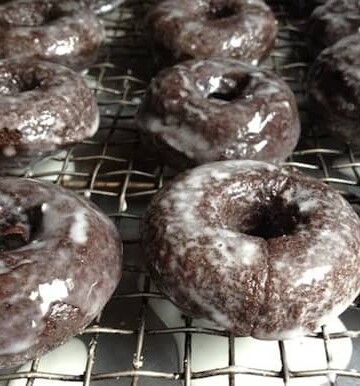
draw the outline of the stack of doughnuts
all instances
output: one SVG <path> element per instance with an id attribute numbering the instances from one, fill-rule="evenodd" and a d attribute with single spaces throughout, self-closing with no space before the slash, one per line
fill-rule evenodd
<path id="1" fill-rule="evenodd" d="M 57 1 L 53 0 L 11 0 L 0 3 L 0 170 L 5 171 L 11 168 L 23 168 L 65 147 L 82 141 L 94 135 L 98 129 L 99 117 L 97 102 L 81 76 L 74 72 L 88 69 L 96 60 L 100 46 L 105 36 L 104 27 L 93 11 L 101 13 L 111 10 L 121 2 L 117 0 L 84 0 L 80 2 L 72 0 Z"/>
<path id="2" fill-rule="evenodd" d="M 119 233 L 112 221 L 90 202 L 69 191 L 49 183 L 17 178 L 1 177 L 0 185 L 0 368 L 18 366 L 62 344 L 70 337 L 82 331 L 100 312 L 110 298 L 120 280 L 122 269 L 122 245 Z M 94 135 L 99 126 L 99 111 L 97 102 L 82 76 L 77 71 L 84 70 L 93 64 L 104 36 L 104 28 L 91 9 L 96 6 L 97 12 L 104 12 L 106 4 L 111 7 L 119 2 L 91 1 L 15 0 L 0 1 L 0 171 L 5 172 L 14 167 L 24 167 L 36 160 Z"/>
<path id="3" fill-rule="evenodd" d="M 142 240 L 150 273 L 161 291 L 188 316 L 207 318 L 233 334 L 266 339 L 289 339 L 309 333 L 346 309 L 360 289 L 360 220 L 349 204 L 333 189 L 311 178 L 275 165 L 285 160 L 296 147 L 300 134 L 300 121 L 295 98 L 288 85 L 273 73 L 255 66 L 271 52 L 277 29 L 275 19 L 269 7 L 261 0 L 184 0 L 180 2 L 163 0 L 150 11 L 146 23 L 156 43 L 171 52 L 177 64 L 160 72 L 150 84 L 136 117 L 145 144 L 154 146 L 165 162 L 177 169 L 190 169 L 176 177 L 155 195 L 144 217 L 142 225 Z M 115 289 L 121 275 L 122 245 L 115 225 L 91 203 L 57 186 L 25 179 L 1 178 L 0 186 L 0 367 L 16 366 L 57 346 L 84 328 L 101 310 Z M 55 0 L 15 0 L 0 3 L 0 168 L 21 164 L 92 136 L 98 127 L 98 108 L 91 92 L 78 72 L 94 62 L 104 31 L 89 7 L 99 13 L 107 11 L 103 1 L 67 0 L 58 4 Z M 350 36 L 324 51 L 317 60 L 310 75 L 310 96 L 321 109 L 321 114 L 338 127 L 358 119 L 356 90 L 351 87 L 359 75 L 355 68 L 359 54 L 354 37 Z M 336 81 L 342 96 L 334 98 L 326 92 L 327 75 Z M 70 44 L 74 31 L 80 44 Z M 346 134 L 349 139 L 355 134 L 355 125 Z"/>
<path id="4" fill-rule="evenodd" d="M 189 169 L 176 177 L 155 195 L 144 217 L 142 241 L 150 273 L 160 290 L 188 316 L 209 319 L 233 334 L 264 339 L 289 339 L 309 333 L 341 313 L 349 306 L 360 290 L 360 220 L 349 204 L 333 189 L 300 173 L 280 168 L 274 164 L 285 160 L 294 150 L 300 134 L 300 124 L 295 98 L 288 86 L 274 74 L 253 66 L 269 55 L 276 33 L 276 24 L 269 8 L 261 1 L 212 0 L 176 2 L 172 0 L 164 0 L 152 9 L 146 19 L 146 24 L 155 43 L 171 53 L 177 65 L 164 69 L 153 79 L 138 110 L 137 120 L 144 143 L 157 151 L 164 162 L 176 169 Z M 336 90 L 343 94 L 337 99 L 318 90 L 309 92 L 318 105 L 322 104 L 322 117 L 343 114 L 343 121 L 354 118 L 358 123 L 357 92 L 351 86 L 354 78 L 358 77 L 358 50 L 354 48 L 343 53 L 349 40 L 320 56 L 312 74 L 314 88 L 330 88 L 336 81 Z M 323 6 L 330 7 L 336 2 L 331 0 Z"/>
<path id="5" fill-rule="evenodd" d="M 177 169 L 182 169 L 206 162 L 230 159 L 257 159 L 272 162 L 284 161 L 294 150 L 300 136 L 300 123 L 294 95 L 288 86 L 273 73 L 261 70 L 253 65 L 268 56 L 274 44 L 277 31 L 277 22 L 270 8 L 261 0 L 208 0 L 199 2 L 187 0 L 180 2 L 166 0 L 156 4 L 146 17 L 146 23 L 156 43 L 169 50 L 177 61 L 193 58 L 162 71 L 152 81 L 137 114 L 137 119 L 145 144 L 152 144 L 166 163 Z"/>

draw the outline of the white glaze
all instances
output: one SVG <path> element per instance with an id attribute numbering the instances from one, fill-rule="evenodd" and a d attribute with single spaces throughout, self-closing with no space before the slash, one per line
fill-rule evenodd
<path id="1" fill-rule="evenodd" d="M 125 0 L 81 0 L 87 3 L 91 2 L 91 7 L 96 13 L 101 15 L 112 11 L 124 3 Z"/>
<path id="2" fill-rule="evenodd" d="M 291 152 L 295 146 L 299 137 L 300 125 L 296 108 L 294 95 L 284 82 L 267 73 L 230 59 L 221 60 L 213 59 L 188 61 L 176 66 L 171 70 L 162 72 L 153 80 L 147 92 L 148 96 L 140 107 L 137 117 L 137 121 L 141 128 L 196 163 L 200 164 L 225 159 L 259 159 L 274 162 L 285 159 Z M 240 92 L 241 96 L 228 103 L 210 95 L 237 89 L 237 81 L 228 74 L 242 78 L 247 76 L 249 80 Z M 169 93 L 169 83 L 176 84 Z"/>
<path id="3" fill-rule="evenodd" d="M 44 79 L 42 87 L 26 92 L 21 92 L 21 85 L 16 96 L 5 94 L 0 96 L 0 129 L 7 128 L 3 134 L 5 144 L 0 146 L 4 156 L 4 167 L 9 169 L 12 158 L 14 164 L 12 168 L 17 168 L 23 164 L 33 162 L 42 157 L 47 156 L 60 147 L 71 145 L 94 135 L 99 128 L 99 110 L 95 98 L 82 77 L 69 69 L 52 63 L 36 62 L 29 62 L 29 68 L 24 66 L 23 60 L 13 59 L 0 61 L 0 81 L 11 84 L 8 79 L 22 79 L 32 73 L 36 79 Z M 22 133 L 20 137 L 12 144 L 11 137 L 8 132 Z"/>
<path id="4" fill-rule="evenodd" d="M 116 230 L 110 220 L 85 200 L 52 184 L 47 184 L 37 181 L 22 179 L 3 178 L 0 182 L 0 204 L 8 210 L 16 212 L 17 205 L 8 206 L 14 199 L 15 190 L 24 193 L 16 196 L 17 204 L 26 213 L 27 209 L 40 206 L 42 214 L 41 229 L 29 243 L 15 250 L 2 252 L 0 256 L 1 275 L 6 275 L 5 288 L 7 295 L 0 300 L 1 308 L 6 304 L 12 306 L 8 312 L 10 316 L 0 316 L 0 368 L 2 364 L 2 355 L 20 353 L 30 350 L 35 343 L 41 343 L 41 336 L 47 328 L 48 321 L 57 316 L 57 333 L 61 334 L 62 325 L 72 314 L 76 314 L 75 308 L 81 309 L 81 319 L 66 327 L 64 337 L 70 334 L 73 328 L 76 333 L 95 317 L 111 295 L 119 279 L 121 258 L 121 250 Z M 97 235 L 96 241 L 88 243 L 88 234 Z M 12 287 L 10 283 L 23 283 L 20 287 Z M 95 255 L 97 258 L 96 265 L 93 260 Z M 27 271 L 21 268 L 26 264 Z M 106 231 L 106 237 L 100 236 Z M 56 346 L 56 341 L 50 344 Z M 99 273 L 103 280 L 99 280 Z"/>
<path id="5" fill-rule="evenodd" d="M 70 0 L 63 0 L 53 5 L 48 0 L 15 0 L 10 3 L 0 4 L 0 21 L 4 21 L 3 26 L 11 25 L 2 29 L 0 40 L 2 45 L 1 58 L 22 57 L 29 59 L 40 59 L 59 63 L 80 71 L 90 66 L 95 61 L 99 47 L 106 35 L 102 24 L 94 14 L 76 1 Z M 55 19 L 48 20 L 49 15 L 53 9 L 62 15 Z"/>
<path id="6" fill-rule="evenodd" d="M 84 244 L 87 242 L 87 238 L 88 222 L 86 216 L 86 211 L 84 210 L 78 210 L 74 215 L 75 222 L 72 225 L 70 229 L 70 236 L 73 241 L 78 244 Z"/>
<path id="7" fill-rule="evenodd" d="M 197 153 L 199 158 L 204 160 L 208 158 L 210 153 L 209 151 L 211 145 L 206 141 L 202 135 L 193 132 L 191 127 L 183 123 L 179 123 L 176 129 L 177 133 L 174 137 L 174 126 L 170 126 L 162 123 L 162 119 L 154 117 L 149 117 L 144 124 L 152 133 L 160 133 L 168 144 L 177 150 L 185 153 L 188 157 L 193 158 Z M 176 118 L 169 119 L 172 123 L 172 124 L 176 122 Z"/>
<path id="8" fill-rule="evenodd" d="M 232 57 L 255 64 L 265 55 L 271 46 L 276 35 L 276 22 L 270 9 L 263 1 L 243 0 L 236 0 L 232 2 L 234 13 L 228 20 L 213 20 L 207 17 L 213 7 L 210 1 L 203 1 L 183 0 L 179 2 L 175 0 L 168 0 L 157 4 L 148 16 L 150 23 L 155 31 L 155 38 L 172 51 L 177 58 L 184 56 L 197 58 L 220 57 Z"/>

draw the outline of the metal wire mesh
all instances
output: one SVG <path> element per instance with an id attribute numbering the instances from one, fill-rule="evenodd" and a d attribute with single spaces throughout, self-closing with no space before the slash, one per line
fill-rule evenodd
<path id="1" fill-rule="evenodd" d="M 190 385 L 193 380 L 221 375 L 226 375 L 230 386 L 237 384 L 236 374 L 247 374 L 280 379 L 287 385 L 296 378 L 326 375 L 330 384 L 355 384 L 360 377 L 360 363 L 356 369 L 344 370 L 331 368 L 333 354 L 331 350 L 332 342 L 343 337 L 351 338 L 356 351 L 360 334 L 360 322 L 345 332 L 330 333 L 324 328 L 312 338 L 322 340 L 327 367 L 305 371 L 294 371 L 289 368 L 286 345 L 282 342 L 278 342 L 279 355 L 281 359 L 281 368 L 277 371 L 236 365 L 235 338 L 220 329 L 193 326 L 192 320 L 185 318 L 178 326 L 170 328 L 152 316 L 149 302 L 163 299 L 162 295 L 152 288 L 141 258 L 139 243 L 139 220 L 150 198 L 162 185 L 169 172 L 153 156 L 142 149 L 133 120 L 134 113 L 148 81 L 157 72 L 140 21 L 151 2 L 132 0 L 103 18 L 107 29 L 107 39 L 98 62 L 88 73 L 87 78 L 98 98 L 101 109 L 101 130 L 94 139 L 74 147 L 55 157 L 45 164 L 41 163 L 16 174 L 33 178 L 48 179 L 87 196 L 99 205 L 111 216 L 122 232 L 125 248 L 125 266 L 123 280 L 109 304 L 93 324 L 84 331 L 82 338 L 87 344 L 88 354 L 86 365 L 79 374 L 56 374 L 40 372 L 38 368 L 41 358 L 34 361 L 29 372 L 0 374 L 0 381 L 22 378 L 27 379 L 27 386 L 33 385 L 34 379 L 60 380 L 72 383 L 77 381 L 85 385 L 142 385 L 179 384 Z M 307 115 L 305 88 L 307 67 L 306 50 L 301 22 L 290 17 L 287 0 L 270 2 L 279 20 L 279 35 L 275 49 L 270 59 L 264 65 L 282 76 L 290 85 L 297 96 L 302 116 L 303 134 L 300 145 L 289 161 L 289 166 L 294 166 L 323 180 L 342 192 L 357 210 L 360 197 L 360 156 L 352 147 L 319 132 L 311 123 Z M 193 371 L 192 341 L 197 334 L 228 337 L 227 366 L 200 371 Z M 110 341 L 115 348 L 129 356 L 110 354 L 114 360 L 105 370 L 99 365 Z M 184 339 L 182 366 L 178 366 L 176 350 L 173 334 L 181 335 Z M 163 346 L 172 349 L 170 354 L 175 358 L 164 363 L 154 360 Z M 357 367 L 353 360 L 351 366 Z M 352 312 L 357 312 L 355 305 Z"/>

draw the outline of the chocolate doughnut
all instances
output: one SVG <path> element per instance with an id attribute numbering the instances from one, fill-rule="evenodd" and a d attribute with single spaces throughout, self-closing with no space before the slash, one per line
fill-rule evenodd
<path id="1" fill-rule="evenodd" d="M 26 165 L 30 161 L 40 158 L 66 146 L 77 143 L 93 135 L 98 130 L 99 116 L 97 103 L 92 93 L 81 76 L 69 69 L 58 64 L 27 60 L 10 59 L 0 61 L 0 168 L 19 167 Z"/>
<path id="2" fill-rule="evenodd" d="M 212 161 L 230 159 L 257 159 L 272 162 L 282 161 L 291 154 L 297 143 L 301 131 L 295 98 L 289 87 L 273 73 L 267 72 L 231 59 L 210 59 L 205 61 L 199 60 L 185 62 L 164 70 L 151 82 L 137 115 L 137 121 L 148 143 L 148 136 L 158 149 L 165 162 L 178 169 L 189 167 Z"/>
<path id="3" fill-rule="evenodd" d="M 13 178 L 0 178 L 0 274 L 1 278 L 0 295 L 0 368 L 15 366 L 41 355 L 61 344 L 71 336 L 77 334 L 97 316 L 115 290 L 121 274 L 122 245 L 114 224 L 92 204 L 71 192 L 54 185 L 32 180 Z"/>
<path id="4" fill-rule="evenodd" d="M 21 56 L 28 58 L 38 59 L 60 63 L 79 71 L 84 70 L 94 63 L 97 57 L 99 47 L 104 38 L 104 28 L 93 12 L 78 6 L 74 7 L 73 0 L 54 1 L 44 0 L 15 0 L 0 5 L 0 59 L 4 59 Z"/>
<path id="5" fill-rule="evenodd" d="M 146 23 L 155 41 L 163 47 L 171 52 L 177 60 L 196 58 L 206 58 L 216 56 L 235 58 L 255 64 L 268 56 L 273 46 L 277 32 L 277 24 L 273 14 L 268 6 L 261 0 L 207 0 L 203 1 L 185 0 L 180 1 L 174 0 L 166 0 L 157 4 L 148 14 Z"/>
<path id="6" fill-rule="evenodd" d="M 354 34 L 343 39 L 334 45 L 326 49 L 317 57 L 310 70 L 308 83 L 309 107 L 313 114 L 313 118 L 321 128 L 331 131 L 348 142 L 360 146 L 359 126 L 360 114 L 360 75 L 359 71 L 360 63 L 360 34 Z"/>
<path id="7" fill-rule="evenodd" d="M 307 334 L 345 310 L 360 290 L 360 220 L 349 204 L 335 191 L 317 180 L 258 161 L 224 161 L 200 166 L 183 173 L 169 183 L 155 196 L 148 209 L 143 222 L 143 245 L 151 275 L 160 290 L 165 294 L 187 315 L 208 318 L 235 335 L 252 336 L 261 339 L 287 339 Z"/>
<path id="8" fill-rule="evenodd" d="M 310 47 L 313 54 L 316 55 L 326 48 L 331 46 L 343 38 L 358 32 L 360 27 L 360 2 L 357 0 L 328 0 L 324 5 L 317 7 L 311 16 L 308 22 L 308 28 L 307 35 Z"/>

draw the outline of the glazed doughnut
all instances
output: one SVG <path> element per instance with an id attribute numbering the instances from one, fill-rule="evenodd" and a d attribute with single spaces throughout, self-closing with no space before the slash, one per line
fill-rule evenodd
<path id="1" fill-rule="evenodd" d="M 143 222 L 143 245 L 150 272 L 159 289 L 187 315 L 208 318 L 227 330 L 239 336 L 251 336 L 261 339 L 289 339 L 309 333 L 346 309 L 360 290 L 360 277 L 356 268 L 360 263 L 360 220 L 349 204 L 335 191 L 317 180 L 258 161 L 225 161 L 203 165 L 182 174 L 166 185 L 154 198 L 149 207 Z"/>
<path id="2" fill-rule="evenodd" d="M 73 0 L 56 1 L 42 0 L 14 0 L 0 5 L 0 59 L 4 59 L 21 56 L 55 62 L 65 65 L 79 71 L 84 70 L 94 63 L 97 57 L 99 48 L 105 36 L 103 26 L 92 11 L 74 5 Z"/>
<path id="3" fill-rule="evenodd" d="M 272 162 L 282 161 L 291 154 L 297 143 L 301 131 L 295 98 L 289 87 L 274 74 L 231 59 L 210 59 L 184 62 L 162 72 L 151 82 L 137 115 L 137 121 L 147 142 L 149 137 L 158 149 L 165 162 L 178 169 L 212 161 L 230 159 L 257 159 Z"/>
<path id="4" fill-rule="evenodd" d="M 0 178 L 0 273 L 1 277 L 0 300 L 0 367 L 10 367 L 18 365 L 44 353 L 63 343 L 69 337 L 78 333 L 96 317 L 115 290 L 121 274 L 122 247 L 118 233 L 113 223 L 92 204 L 71 192 L 52 184 L 17 178 Z"/>
<path id="5" fill-rule="evenodd" d="M 23 166 L 31 160 L 35 160 L 49 154 L 66 146 L 80 142 L 84 139 L 92 136 L 98 130 L 99 116 L 97 103 L 92 93 L 81 76 L 69 69 L 58 64 L 35 61 L 25 61 L 17 59 L 0 61 L 0 168 L 17 167 Z"/>
<path id="6" fill-rule="evenodd" d="M 331 46 L 343 38 L 352 34 L 359 32 L 360 24 L 360 2 L 357 0 L 329 0 L 322 5 L 316 8 L 309 19 L 307 35 L 311 52 L 316 55 L 326 48 Z"/>
<path id="7" fill-rule="evenodd" d="M 148 14 L 146 23 L 155 41 L 163 47 L 171 52 L 177 60 L 196 58 L 206 58 L 217 56 L 235 58 L 255 64 L 268 56 L 274 44 L 277 31 L 277 24 L 273 14 L 268 6 L 261 0 L 207 0 L 203 1 L 185 0 L 180 1 L 174 0 L 167 0 L 157 4 Z"/>
<path id="8" fill-rule="evenodd" d="M 360 75 L 359 71 L 360 61 L 360 55 L 359 34 L 355 34 L 347 37 L 325 50 L 318 56 L 310 70 L 308 83 L 309 107 L 313 113 L 313 117 L 319 126 L 334 133 L 350 143 L 360 146 L 359 128 L 360 112 Z"/>

